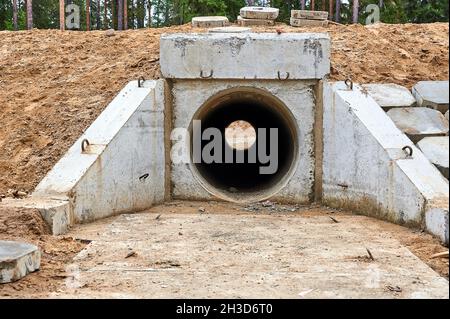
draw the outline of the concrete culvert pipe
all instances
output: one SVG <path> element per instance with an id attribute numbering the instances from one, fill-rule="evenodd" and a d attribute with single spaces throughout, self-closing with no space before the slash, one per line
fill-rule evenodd
<path id="1" fill-rule="evenodd" d="M 208 192 L 222 199 L 235 202 L 254 202 L 270 198 L 286 185 L 296 166 L 298 150 L 298 128 L 293 116 L 285 105 L 277 98 L 268 92 L 253 88 L 241 87 L 224 91 L 210 98 L 195 114 L 190 127 L 190 136 L 191 168 L 196 178 Z M 230 134 L 228 130 L 238 128 Z M 212 149 L 211 145 L 219 145 Z M 235 140 L 230 139 L 235 136 Z"/>

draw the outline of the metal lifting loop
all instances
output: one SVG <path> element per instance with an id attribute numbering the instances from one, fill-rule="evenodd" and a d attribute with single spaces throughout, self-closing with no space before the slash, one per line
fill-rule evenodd
<path id="1" fill-rule="evenodd" d="M 142 75 L 141 77 L 139 77 L 138 82 L 138 86 L 140 89 L 145 81 L 145 79 Z"/>
<path id="2" fill-rule="evenodd" d="M 353 90 L 353 83 L 351 79 L 349 78 L 345 80 L 345 85 L 346 85 L 348 89 Z"/>
<path id="3" fill-rule="evenodd" d="M 286 72 L 286 77 L 284 78 L 281 77 L 281 73 L 282 72 L 278 71 L 278 79 L 281 80 L 288 80 L 290 77 L 290 73 L 288 72 Z"/>
<path id="4" fill-rule="evenodd" d="M 413 155 L 413 151 L 412 147 L 408 146 L 406 146 L 401 149 L 406 153 L 408 157 L 412 157 Z"/>
<path id="5" fill-rule="evenodd" d="M 81 147 L 82 153 L 86 152 L 86 148 L 90 145 L 90 143 L 87 139 L 83 139 L 82 144 L 81 142 Z"/>
<path id="6" fill-rule="evenodd" d="M 212 78 L 214 73 L 214 72 L 215 71 L 211 70 L 209 75 L 204 75 L 203 69 L 202 71 L 201 69 L 200 76 L 201 78 L 205 79 Z"/>

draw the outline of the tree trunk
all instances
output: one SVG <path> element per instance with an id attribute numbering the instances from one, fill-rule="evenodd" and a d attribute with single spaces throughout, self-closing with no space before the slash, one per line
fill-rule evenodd
<path id="1" fill-rule="evenodd" d="M 305 10 L 306 5 L 306 1 L 305 0 L 301 0 L 300 2 L 300 6 L 301 10 Z"/>
<path id="2" fill-rule="evenodd" d="M 329 19 L 332 20 L 333 20 L 334 16 L 333 17 L 334 8 L 333 4 L 333 0 L 329 0 Z"/>
<path id="3" fill-rule="evenodd" d="M 336 7 L 335 20 L 338 24 L 339 23 L 341 19 L 340 18 L 340 10 L 341 2 L 340 0 L 336 0 Z"/>
<path id="4" fill-rule="evenodd" d="M 311 0 L 311 10 L 314 11 L 315 11 L 315 0 Z"/>
<path id="5" fill-rule="evenodd" d="M 27 22 L 27 29 L 30 30 L 33 28 L 33 15 L 32 4 L 32 0 L 27 0 L 26 4 Z"/>
<path id="6" fill-rule="evenodd" d="M 18 13 L 17 0 L 13 0 L 13 26 L 15 31 L 19 30 L 18 29 Z"/>
<path id="7" fill-rule="evenodd" d="M 379 7 L 380 9 L 383 8 L 384 4 L 384 1 L 383 0 L 379 0 Z"/>
<path id="8" fill-rule="evenodd" d="M 359 13 L 359 0 L 353 0 L 353 23 L 356 24 L 358 23 Z"/>
<path id="9" fill-rule="evenodd" d="M 108 15 L 107 17 L 108 9 L 108 0 L 104 0 L 104 18 L 103 25 L 104 29 L 108 29 Z"/>
<path id="10" fill-rule="evenodd" d="M 86 31 L 90 31 L 90 12 L 91 14 L 90 9 L 90 0 L 86 0 Z"/>
<path id="11" fill-rule="evenodd" d="M 59 12 L 60 26 L 60 30 L 63 31 L 65 30 L 65 1 L 63 0 L 59 0 Z"/>
<path id="12" fill-rule="evenodd" d="M 117 15 L 118 27 L 117 27 L 119 31 L 123 30 L 123 0 L 118 0 Z"/>
<path id="13" fill-rule="evenodd" d="M 148 0 L 148 2 L 147 7 L 149 16 L 148 21 L 148 25 L 151 29 L 152 25 L 152 0 Z"/>
<path id="14" fill-rule="evenodd" d="M 101 2 L 100 0 L 96 0 L 96 21 L 97 29 L 98 31 L 101 27 Z"/>
<path id="15" fill-rule="evenodd" d="M 124 30 L 127 30 L 128 28 L 128 7 L 127 0 L 123 0 L 124 4 L 123 2 L 124 18 L 123 16 L 124 22 Z M 145 13 L 145 9 L 144 7 L 144 11 Z"/>

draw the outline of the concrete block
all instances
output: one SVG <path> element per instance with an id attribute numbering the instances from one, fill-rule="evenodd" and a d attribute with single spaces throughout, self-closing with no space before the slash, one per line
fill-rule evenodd
<path id="1" fill-rule="evenodd" d="M 260 33 L 218 34 L 170 34 L 161 36 L 161 58 L 160 62 L 162 75 L 167 78 L 189 79 L 287 79 L 293 80 L 306 79 L 321 79 L 330 72 L 330 39 L 327 34 L 285 33 L 280 35 L 273 33 Z"/>
<path id="2" fill-rule="evenodd" d="M 40 265 L 41 254 L 38 247 L 27 243 L 8 241 L 0 241 L 0 284 L 13 282 L 21 279 L 27 275 L 39 269 Z"/>
<path id="3" fill-rule="evenodd" d="M 247 33 L 252 31 L 251 28 L 239 27 L 230 26 L 228 27 L 224 27 L 212 28 L 207 31 L 210 33 Z"/>
<path id="4" fill-rule="evenodd" d="M 328 20 L 318 20 L 302 19 L 290 18 L 290 25 L 296 27 L 324 27 L 328 26 Z"/>
<path id="5" fill-rule="evenodd" d="M 439 110 L 442 114 L 449 110 L 449 81 L 423 81 L 419 82 L 413 87 L 412 92 L 416 99 L 419 106 L 427 107 Z"/>
<path id="6" fill-rule="evenodd" d="M 421 140 L 417 145 L 428 159 L 436 166 L 447 179 L 449 179 L 449 136 L 440 136 L 438 137 L 427 137 Z"/>
<path id="7" fill-rule="evenodd" d="M 409 90 L 405 87 L 392 83 L 386 84 L 365 84 L 361 86 L 368 91 L 370 95 L 383 109 L 388 110 L 392 108 L 405 107 L 412 107 L 416 105 L 416 100 Z"/>
<path id="8" fill-rule="evenodd" d="M 380 218 L 396 223 L 422 227 L 425 218 L 424 213 L 429 210 L 429 203 L 437 203 L 432 208 L 447 209 L 449 193 L 448 182 L 413 143 L 400 131 L 373 99 L 370 95 L 366 94 L 363 89 L 356 85 L 351 91 L 342 83 L 326 84 L 324 91 L 324 123 L 323 200 L 325 204 L 333 207 L 348 209 L 355 212 Z M 413 156 L 409 158 L 402 148 L 409 145 L 413 150 Z"/>
<path id="9" fill-rule="evenodd" d="M 86 222 L 120 213 L 141 211 L 163 201 L 165 196 L 165 156 L 164 133 L 164 80 L 146 81 L 139 88 L 137 81 L 130 82 L 118 95 L 39 184 L 32 196 L 36 198 L 68 198 L 73 214 L 74 223 Z M 86 139 L 94 146 L 85 152 L 81 152 L 81 144 Z"/>
<path id="10" fill-rule="evenodd" d="M 238 16 L 237 21 L 238 25 L 243 26 L 241 27 L 256 26 L 274 26 L 275 24 L 275 20 L 259 19 L 247 19 L 240 16 Z"/>
<path id="11" fill-rule="evenodd" d="M 68 198 L 63 197 L 59 199 L 53 198 L 46 198 L 34 196 L 18 200 L 14 199 L 5 199 L 0 205 L 10 207 L 23 208 L 36 209 L 39 211 L 43 218 L 49 226 L 52 234 L 55 235 L 60 235 L 65 234 L 73 223 L 73 219 L 72 215 L 71 206 Z"/>
<path id="12" fill-rule="evenodd" d="M 224 27 L 229 25 L 229 21 L 227 17 L 221 16 L 206 16 L 204 17 L 194 17 L 192 20 L 192 27 L 205 28 Z"/>
<path id="13" fill-rule="evenodd" d="M 426 212 L 425 217 L 425 224 L 427 232 L 431 233 L 440 239 L 445 245 L 449 246 L 449 211 L 447 206 L 447 209 L 432 209 Z"/>
<path id="14" fill-rule="evenodd" d="M 444 116 L 439 111 L 424 107 L 415 107 L 411 108 L 398 108 L 392 109 L 387 112 L 388 115 L 402 132 L 404 132 L 415 144 L 425 137 L 434 136 L 444 136 L 448 134 L 449 130 L 449 125 Z"/>
<path id="15" fill-rule="evenodd" d="M 267 7 L 245 7 L 240 10 L 240 16 L 245 19 L 251 19 L 270 20 L 274 20 L 278 18 L 279 14 L 279 9 L 275 8 Z"/>
<path id="16" fill-rule="evenodd" d="M 319 11 L 299 10 L 291 10 L 291 17 L 296 19 L 300 19 L 319 20 L 327 20 L 329 15 L 330 14 L 326 11 Z"/>

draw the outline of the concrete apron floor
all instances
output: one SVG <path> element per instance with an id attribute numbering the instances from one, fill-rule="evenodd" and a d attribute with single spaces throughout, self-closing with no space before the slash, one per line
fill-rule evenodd
<path id="1" fill-rule="evenodd" d="M 390 231 L 384 230 L 379 221 L 367 217 L 343 214 L 324 209 L 300 209 L 296 212 L 280 209 L 273 212 L 260 212 L 230 204 L 220 204 L 221 209 L 210 209 L 215 205 L 201 207 L 202 203 L 196 204 L 178 202 L 154 208 L 144 213 L 123 215 L 74 228 L 69 236 L 92 241 L 67 267 L 68 279 L 59 291 L 48 296 L 52 298 L 68 297 L 73 298 L 423 298 L 449 298 L 449 281 L 441 277 L 397 241 Z M 369 259 L 366 247 L 372 253 L 374 260 Z"/>

